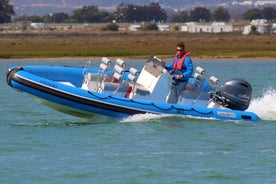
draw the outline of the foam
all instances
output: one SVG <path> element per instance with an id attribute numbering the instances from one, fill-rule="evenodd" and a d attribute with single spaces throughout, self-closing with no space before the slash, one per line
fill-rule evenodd
<path id="1" fill-rule="evenodd" d="M 264 91 L 262 96 L 252 100 L 248 109 L 246 110 L 256 113 L 261 119 L 266 120 L 271 120 L 276 121 L 276 90 L 271 88 L 272 89 L 266 89 L 268 90 Z"/>

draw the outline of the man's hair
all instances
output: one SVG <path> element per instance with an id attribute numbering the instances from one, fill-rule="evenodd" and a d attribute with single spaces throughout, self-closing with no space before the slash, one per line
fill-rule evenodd
<path id="1" fill-rule="evenodd" d="M 177 44 L 176 47 L 180 47 L 184 49 L 185 49 L 185 45 L 184 42 L 181 42 Z"/>

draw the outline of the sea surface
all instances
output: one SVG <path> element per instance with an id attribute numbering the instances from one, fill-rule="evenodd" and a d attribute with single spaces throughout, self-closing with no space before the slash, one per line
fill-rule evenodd
<path id="1" fill-rule="evenodd" d="M 80 184 L 99 183 L 110 184 L 184 184 L 226 184 L 230 183 L 267 184 L 276 183 L 276 59 L 265 60 L 261 59 L 198 60 L 194 59 L 194 65 L 205 68 L 207 76 L 214 75 L 222 82 L 232 78 L 244 78 L 253 85 L 253 98 L 248 110 L 253 111 L 263 119 L 255 123 L 215 120 L 210 120 L 168 115 L 136 115 L 123 120 L 100 116 L 87 120 L 60 113 L 38 103 L 28 94 L 16 91 L 6 84 L 6 71 L 10 66 L 34 65 L 84 66 L 87 60 L 33 60 L 0 60 L 0 69 L 1 73 L 0 90 L 0 184 Z M 132 60 L 127 62 L 127 66 L 143 67 L 144 60 Z M 98 66 L 97 60 L 93 62 L 94 67 Z"/>

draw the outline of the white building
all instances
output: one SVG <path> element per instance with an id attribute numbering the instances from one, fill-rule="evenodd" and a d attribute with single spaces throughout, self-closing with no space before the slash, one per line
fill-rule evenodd
<path id="1" fill-rule="evenodd" d="M 189 23 L 185 23 L 185 25 L 181 27 L 181 31 L 193 33 L 207 32 L 208 33 L 218 33 L 229 32 L 233 32 L 233 25 L 224 23 L 225 22 L 220 22 L 206 23 L 188 22 Z"/>
<path id="2" fill-rule="evenodd" d="M 247 35 L 248 34 L 252 31 L 251 30 L 252 26 L 255 26 L 257 32 L 261 33 L 262 34 L 271 34 L 272 32 L 272 25 L 267 23 L 267 20 L 265 19 L 255 19 L 257 20 L 252 20 L 249 25 L 244 26 L 243 34 Z"/>
<path id="3" fill-rule="evenodd" d="M 129 28 L 130 31 L 137 31 L 141 29 L 141 25 L 136 24 L 134 25 L 130 25 Z"/>
<path id="4" fill-rule="evenodd" d="M 158 30 L 163 31 L 169 31 L 170 30 L 170 26 L 169 25 L 165 25 L 161 24 L 159 25 L 158 26 Z"/>
<path id="5" fill-rule="evenodd" d="M 45 23 L 31 23 L 31 27 L 33 27 L 35 29 L 41 29 L 45 28 Z"/>
<path id="6" fill-rule="evenodd" d="M 272 33 L 276 33 L 276 23 L 273 23 L 272 26 Z"/>

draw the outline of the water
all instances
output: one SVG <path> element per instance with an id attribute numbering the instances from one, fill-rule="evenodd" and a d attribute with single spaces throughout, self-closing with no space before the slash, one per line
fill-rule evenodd
<path id="1" fill-rule="evenodd" d="M 259 115 L 263 120 L 254 123 L 242 122 L 234 122 L 188 118 L 178 116 L 138 115 L 125 119 L 119 120 L 106 117 L 100 117 L 90 120 L 81 119 L 57 112 L 36 102 L 27 94 L 18 92 L 7 85 L 5 79 L 5 72 L 8 67 L 16 65 L 61 65 L 80 66 L 84 65 L 84 60 L 45 60 L 41 61 L 33 60 L 0 60 L 1 75 L 0 88 L 0 114 L 1 118 L 0 129 L 0 184 L 7 184 L 19 183 L 23 184 L 44 183 L 50 184 L 71 183 L 85 184 L 90 183 L 113 183 L 117 184 L 132 183 L 165 183 L 205 183 L 248 183 L 252 184 L 267 183 L 276 183 L 276 146 L 275 142 L 276 136 L 276 88 L 275 75 L 276 60 L 217 60 L 213 61 L 201 60 L 194 60 L 195 66 L 199 65 L 206 69 L 208 76 L 215 75 L 222 82 L 230 78 L 237 77 L 244 78 L 252 84 L 253 90 L 253 99 L 249 109 Z M 141 62 L 130 62 L 140 68 Z"/>

